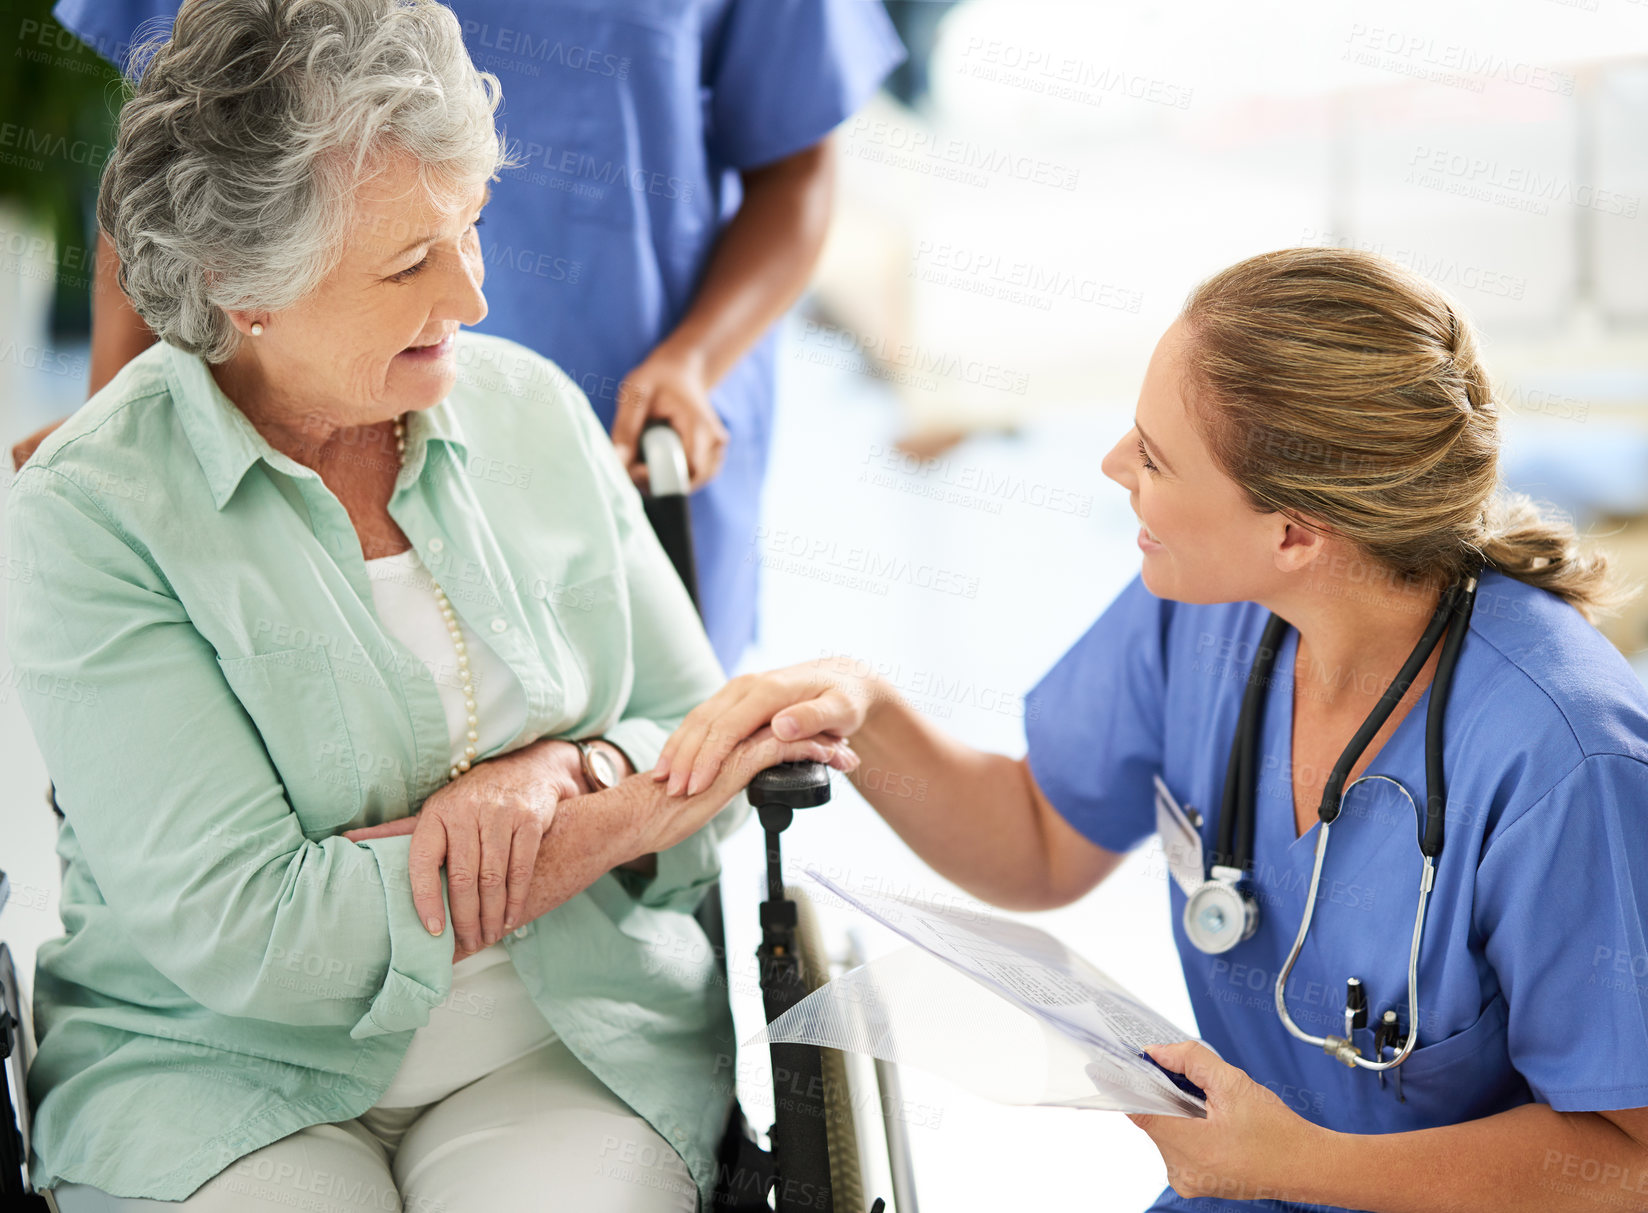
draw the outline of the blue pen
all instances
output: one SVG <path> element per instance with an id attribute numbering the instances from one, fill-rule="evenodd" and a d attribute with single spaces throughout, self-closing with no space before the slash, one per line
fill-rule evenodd
<path id="1" fill-rule="evenodd" d="M 1145 1052 L 1139 1051 L 1136 1055 L 1152 1064 L 1160 1070 L 1181 1090 L 1205 1101 L 1206 1097 L 1205 1092 L 1183 1074 L 1172 1071 Z"/>

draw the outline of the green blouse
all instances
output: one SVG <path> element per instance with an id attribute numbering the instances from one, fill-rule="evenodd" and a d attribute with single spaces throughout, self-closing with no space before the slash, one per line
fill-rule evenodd
<path id="1" fill-rule="evenodd" d="M 453 926 L 434 938 L 416 918 L 408 884 L 408 835 L 351 843 L 342 831 L 410 814 L 446 780 L 451 742 L 430 671 L 379 623 L 358 538 L 344 507 L 314 472 L 272 448 L 217 386 L 204 361 L 160 342 L 136 358 L 40 446 L 13 481 L 6 522 L 12 563 L 6 641 L 24 705 L 66 816 L 59 834 L 64 935 L 41 946 L 33 986 L 38 1049 L 26 1085 L 35 1116 L 31 1168 L 38 1188 L 75 1180 L 118 1194 L 179 1201 L 240 1156 L 310 1124 L 350 1119 L 378 1101 L 417 1029 L 451 990 Z M 608 736 L 646 769 L 682 716 L 724 680 L 693 608 L 584 395 L 556 365 L 509 339 L 460 332 L 457 385 L 441 404 L 407 417 L 405 461 L 388 507 L 462 617 L 518 677 L 529 710 L 523 734 L 480 759 L 541 737 Z M 717 844 L 749 815 L 742 795 L 699 832 L 660 856 L 655 877 L 609 873 L 564 904 L 504 937 L 510 958 L 543 1014 L 569 1048 L 683 1155 L 707 1208 L 734 1076 L 731 1014 L 714 955 L 691 912 L 719 871 Z"/>

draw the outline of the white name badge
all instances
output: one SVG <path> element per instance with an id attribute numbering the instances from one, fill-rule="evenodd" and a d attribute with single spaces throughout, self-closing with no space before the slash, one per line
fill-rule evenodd
<path id="1" fill-rule="evenodd" d="M 1171 875 L 1180 888 L 1187 896 L 1206 880 L 1200 831 L 1192 822 L 1188 813 L 1181 807 L 1159 775 L 1154 775 L 1158 831 Z"/>

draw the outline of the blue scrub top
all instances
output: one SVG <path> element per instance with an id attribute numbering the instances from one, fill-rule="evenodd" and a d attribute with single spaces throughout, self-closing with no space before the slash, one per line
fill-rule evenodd
<path id="1" fill-rule="evenodd" d="M 475 329 L 513 339 L 555 361 L 579 384 L 609 431 L 622 379 L 685 317 L 721 227 L 736 213 L 741 195 L 740 174 L 812 146 L 861 106 L 906 54 L 878 0 L 454 0 L 474 65 L 499 77 L 503 99 L 497 121 L 523 165 L 499 175 L 481 230 L 489 314 Z M 717 656 L 729 672 L 755 634 L 758 561 L 750 559 L 770 443 L 776 332 L 768 332 L 710 394 L 730 436 L 723 471 L 691 499 L 702 611 Z M 169 31 L 178 0 L 58 0 L 53 15 L 105 57 L 124 68 L 135 31 Z"/>
<path id="2" fill-rule="evenodd" d="M 1625 660 L 1575 609 L 1552 594 L 1488 569 L 1482 578 L 1445 714 L 1446 836 L 1419 957 L 1419 1043 L 1381 1089 L 1376 1074 L 1346 1067 L 1286 1033 L 1273 1006 L 1273 986 L 1301 922 L 1320 825 L 1295 837 L 1291 771 L 1293 674 L 1298 632 L 1288 628 L 1266 695 L 1260 747 L 1252 885 L 1261 906 L 1257 934 L 1220 956 L 1190 946 L 1181 926 L 1185 895 L 1169 880 L 1173 929 L 1201 1037 L 1306 1119 L 1338 1131 L 1379 1134 L 1476 1120 L 1536 1100 L 1563 1112 L 1648 1106 L 1648 693 Z M 1226 765 L 1245 683 L 1269 612 L 1254 603 L 1188 604 L 1156 598 L 1138 575 L 1027 697 L 1028 759 L 1038 785 L 1066 820 L 1097 845 L 1123 853 L 1156 832 L 1152 774 L 1160 773 L 1176 799 L 1202 810 L 1204 850 L 1213 849 Z M 1392 1006 L 1406 1024 L 1406 971 L 1420 871 L 1415 810 L 1391 784 L 1372 779 L 1352 786 L 1332 830 L 1310 935 L 1287 984 L 1293 1021 L 1313 1035 L 1342 1034 L 1346 978 L 1358 975 L 1367 989 L 1371 1023 Z M 1366 770 L 1396 778 L 1422 808 L 1428 687 Z M 1179 1197 L 1169 1189 L 1154 1210 L 1292 1210 L 1316 1206 Z"/>

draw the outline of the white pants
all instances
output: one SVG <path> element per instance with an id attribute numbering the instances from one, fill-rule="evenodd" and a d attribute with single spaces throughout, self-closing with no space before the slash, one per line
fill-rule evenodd
<path id="1" fill-rule="evenodd" d="M 423 1107 L 373 1108 L 350 1120 L 309 1126 L 241 1157 L 180 1202 L 113 1196 L 89 1184 L 65 1183 L 51 1191 L 61 1213 L 138 1213 L 176 1209 L 199 1213 L 256 1213 L 303 1210 L 325 1213 L 510 1213 L 517 1210 L 550 1213 L 695 1213 L 698 1192 L 684 1163 L 668 1143 L 556 1040 Z"/>

